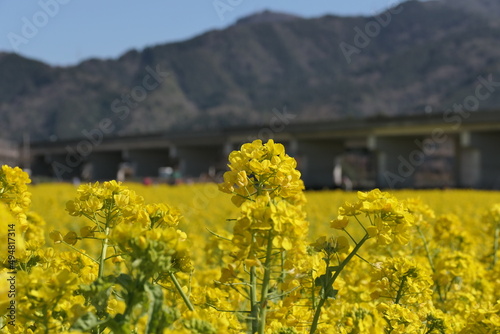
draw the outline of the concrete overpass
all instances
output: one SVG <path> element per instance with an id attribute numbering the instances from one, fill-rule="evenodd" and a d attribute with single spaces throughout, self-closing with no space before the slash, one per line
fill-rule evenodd
<path id="1" fill-rule="evenodd" d="M 257 137 L 270 138 L 285 145 L 289 154 L 297 159 L 306 185 L 313 188 L 339 186 L 396 188 L 411 187 L 470 187 L 500 190 L 500 112 L 450 113 L 386 118 L 354 119 L 258 127 L 239 127 L 207 132 L 166 133 L 132 137 L 105 137 L 96 128 L 78 140 L 32 143 L 30 149 L 31 164 L 34 175 L 43 175 L 68 180 L 74 177 L 91 180 L 124 177 L 142 178 L 148 176 L 157 177 L 161 167 L 171 167 L 185 178 L 197 178 L 225 170 L 228 152 Z"/>

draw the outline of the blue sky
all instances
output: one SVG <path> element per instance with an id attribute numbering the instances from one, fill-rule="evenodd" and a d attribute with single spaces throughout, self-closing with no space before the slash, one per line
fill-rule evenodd
<path id="1" fill-rule="evenodd" d="M 353 15 L 373 15 L 398 3 L 401 0 L 314 0 L 309 2 L 285 0 L 181 0 L 174 1 L 158 0 L 133 1 L 129 0 L 44 0 L 26 1 L 0 0 L 0 51 L 15 52 L 27 57 L 43 61 L 53 65 L 72 65 L 89 58 L 115 58 L 131 49 L 142 49 L 148 46 L 187 39 L 212 29 L 222 29 L 234 23 L 237 19 L 265 9 L 286 12 L 306 17 L 316 17 L 328 14 L 348 16 Z"/>

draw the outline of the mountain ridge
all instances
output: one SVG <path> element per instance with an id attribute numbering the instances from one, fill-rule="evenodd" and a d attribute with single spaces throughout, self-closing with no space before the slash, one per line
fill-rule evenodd
<path id="1" fill-rule="evenodd" d="M 263 11 L 252 14 L 241 18 L 236 21 L 234 25 L 252 24 L 271 23 L 275 23 L 291 21 L 297 19 L 301 19 L 301 17 L 296 15 L 286 13 L 267 10 L 263 10 Z"/>

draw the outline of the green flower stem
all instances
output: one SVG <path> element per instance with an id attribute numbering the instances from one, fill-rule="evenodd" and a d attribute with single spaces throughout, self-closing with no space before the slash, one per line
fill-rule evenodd
<path id="1" fill-rule="evenodd" d="M 232 239 L 224 237 L 223 236 L 216 233 L 212 231 L 208 228 L 206 226 L 206 230 L 211 234 L 223 240 L 225 240 L 231 242 L 232 242 Z"/>
<path id="2" fill-rule="evenodd" d="M 92 257 L 78 249 L 72 245 L 65 242 L 66 241 L 60 241 L 70 248 L 80 254 L 88 258 L 94 262 L 98 264 L 100 263 Z"/>
<path id="3" fill-rule="evenodd" d="M 313 308 L 313 309 L 317 307 L 316 303 L 315 292 L 315 285 L 313 277 L 313 275 L 312 270 L 310 274 L 311 282 L 311 300 Z"/>
<path id="4" fill-rule="evenodd" d="M 356 240 L 355 240 L 349 232 L 344 228 L 341 230 L 346 233 L 350 238 L 353 242 L 355 244 L 357 244 Z"/>
<path id="5" fill-rule="evenodd" d="M 252 266 L 250 270 L 250 295 L 251 311 L 252 333 L 256 333 L 258 329 L 258 313 L 257 290 L 257 282 L 256 267 Z"/>
<path id="6" fill-rule="evenodd" d="M 111 206 L 112 206 L 110 202 L 104 204 L 106 211 L 105 217 L 106 217 L 104 230 L 105 236 L 102 242 L 102 245 L 99 264 L 98 278 L 102 278 L 104 274 L 104 270 L 106 258 L 107 250 L 109 242 L 109 235 L 111 231 L 110 227 L 110 223 L 112 220 L 112 210 Z M 97 217 L 96 219 L 95 214 L 94 212 L 94 217 L 96 222 L 98 222 Z"/>
<path id="7" fill-rule="evenodd" d="M 492 269 L 494 268 L 498 260 L 497 254 L 499 249 L 500 233 L 500 224 L 497 224 L 496 228 L 495 229 L 494 243 L 493 252 L 493 256 Z"/>
<path id="8" fill-rule="evenodd" d="M 366 233 L 363 238 L 357 243 L 355 247 L 349 254 L 342 262 L 339 266 L 332 278 L 327 282 L 326 287 L 332 286 L 344 268 L 356 254 L 364 243 L 371 237 Z M 314 334 L 317 328 L 323 305 L 324 305 L 328 298 L 328 297 L 322 295 L 315 312 L 311 327 L 310 334 Z"/>
<path id="9" fill-rule="evenodd" d="M 433 261 L 429 251 L 428 244 L 427 240 L 425 236 L 421 230 L 419 226 L 416 227 L 416 228 L 422 240 L 424 245 L 424 249 L 429 262 L 431 268 L 433 272 L 434 273 L 435 273 L 435 269 Z"/>
<path id="10" fill-rule="evenodd" d="M 279 282 L 282 283 L 284 282 L 287 274 L 285 269 L 286 251 L 281 251 L 280 253 L 280 257 L 281 273 L 279 278 Z"/>
<path id="11" fill-rule="evenodd" d="M 102 278 L 104 273 L 104 268 L 106 257 L 107 250 L 108 246 L 108 237 L 110 232 L 110 228 L 106 225 L 105 232 L 105 237 L 103 240 L 102 245 L 100 258 L 99 265 L 98 278 Z"/>
<path id="12" fill-rule="evenodd" d="M 368 233 L 368 232 L 364 225 L 363 223 L 362 225 L 362 223 L 357 216 L 358 215 L 354 215 L 354 217 L 358 223 L 362 228 L 367 235 Z M 370 221 L 371 225 L 373 225 L 373 223 L 370 216 L 367 217 L 371 220 Z"/>
<path id="13" fill-rule="evenodd" d="M 391 334 L 394 329 L 394 327 L 392 327 L 390 320 L 388 317 L 385 316 L 383 317 L 384 319 L 387 323 L 389 327 L 390 328 L 384 328 L 385 333 L 387 334 Z"/>
<path id="14" fill-rule="evenodd" d="M 181 286 L 174 273 L 172 272 L 168 272 L 169 276 L 174 284 L 177 290 L 181 296 L 186 305 L 190 311 L 194 311 L 194 307 L 189 298 L 184 292 Z"/>
<path id="15" fill-rule="evenodd" d="M 416 226 L 416 228 L 422 241 L 423 241 L 424 249 L 425 250 L 428 261 L 433 273 L 435 273 L 435 267 L 428 247 L 428 243 L 426 238 L 424 234 L 419 226 Z M 436 282 L 436 285 L 434 289 L 438 294 L 438 295 L 440 302 L 444 302 L 444 300 L 439 283 Z"/>
<path id="16" fill-rule="evenodd" d="M 397 294 L 394 302 L 395 304 L 399 304 L 400 301 L 403 296 L 403 293 L 404 287 L 406 283 L 408 276 L 406 275 L 404 275 L 401 281 L 401 283 L 397 292 Z"/>
<path id="17" fill-rule="evenodd" d="M 267 248 L 266 253 L 266 258 L 264 266 L 264 277 L 262 282 L 261 297 L 260 306 L 259 323 L 258 334 L 264 334 L 266 325 L 266 324 L 268 293 L 270 283 L 271 275 L 271 263 L 272 257 L 273 239 L 272 231 L 269 231 Z"/>
<path id="18" fill-rule="evenodd" d="M 250 194 L 247 196 L 241 194 L 235 193 L 237 192 L 232 192 L 232 194 L 243 198 L 250 201 L 254 202 L 256 201 L 249 196 L 251 196 L 254 194 Z"/>
<path id="19" fill-rule="evenodd" d="M 105 259 L 106 260 L 108 260 L 114 258 L 119 257 L 125 254 L 126 253 L 117 253 L 119 254 L 115 254 L 110 256 Z"/>

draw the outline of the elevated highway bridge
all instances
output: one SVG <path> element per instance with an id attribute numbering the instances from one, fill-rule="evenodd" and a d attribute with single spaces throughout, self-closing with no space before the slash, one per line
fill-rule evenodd
<path id="1" fill-rule="evenodd" d="M 77 177 L 86 180 L 156 177 L 169 166 L 185 179 L 197 179 L 201 176 L 210 177 L 226 169 L 227 155 L 242 144 L 257 138 L 265 140 L 271 138 L 284 144 L 288 154 L 296 158 L 306 186 L 313 188 L 342 186 L 394 188 L 417 187 L 469 187 L 489 189 L 500 189 L 500 112 L 487 112 L 435 114 L 385 118 L 355 119 L 259 127 L 255 126 L 239 127 L 214 131 L 163 133 L 144 136 L 120 137 L 105 136 L 98 128 L 89 131 L 76 140 L 31 143 L 29 151 L 30 165 L 33 175 L 49 176 L 67 180 Z M 10 156 L 13 160 L 22 156 L 5 150 L 0 156 Z"/>

